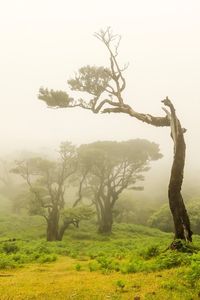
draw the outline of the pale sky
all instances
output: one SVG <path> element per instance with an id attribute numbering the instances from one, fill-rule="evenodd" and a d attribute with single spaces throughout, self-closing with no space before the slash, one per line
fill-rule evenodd
<path id="1" fill-rule="evenodd" d="M 11 152 L 17 149 L 27 149 L 50 146 L 56 148 L 61 141 L 69 140 L 76 144 L 91 142 L 97 140 L 124 140 L 140 137 L 145 138 L 159 143 L 167 161 L 172 155 L 172 145 L 169 128 L 155 128 L 144 124 L 127 116 L 119 115 L 96 115 L 79 109 L 61 110 L 48 109 L 45 104 L 37 99 L 37 93 L 41 86 L 57 89 L 67 90 L 67 79 L 72 76 L 79 67 L 89 64 L 94 65 L 106 65 L 108 61 L 107 53 L 103 46 L 93 35 L 94 31 L 111 26 L 113 31 L 122 35 L 122 39 L 119 54 L 119 60 L 123 63 L 129 62 L 130 66 L 125 75 L 127 82 L 127 89 L 125 93 L 125 101 L 136 110 L 157 115 L 164 115 L 160 101 L 168 95 L 175 105 L 178 115 L 183 126 L 188 130 L 185 136 L 187 144 L 187 163 L 191 165 L 200 166 L 199 154 L 200 150 L 199 134 L 200 120 L 200 0 L 125 0 L 121 1 L 111 0 L 4 0 L 0 0 L 0 37 L 1 41 L 0 56 L 0 84 L 1 88 L 0 113 L 0 124 L 1 150 Z"/>

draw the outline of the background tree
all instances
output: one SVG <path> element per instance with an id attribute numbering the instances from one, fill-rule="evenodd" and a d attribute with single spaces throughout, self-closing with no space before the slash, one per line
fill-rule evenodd
<path id="1" fill-rule="evenodd" d="M 166 205 L 163 205 L 157 210 L 152 214 L 148 221 L 149 226 L 158 228 L 163 231 L 170 232 L 173 230 L 173 221 L 172 217 L 170 213 L 169 207 L 165 204 Z M 200 234 L 200 200 L 198 196 L 197 198 L 193 198 L 187 201 L 188 213 L 189 211 L 190 216 L 191 224 L 195 234 Z"/>
<path id="2" fill-rule="evenodd" d="M 61 144 L 59 154 L 59 161 L 51 161 L 41 158 L 34 158 L 16 162 L 16 167 L 12 171 L 17 174 L 21 175 L 26 181 L 29 187 L 31 193 L 31 197 L 29 203 L 29 210 L 31 214 L 35 214 L 43 216 L 47 223 L 47 240 L 50 241 L 61 240 L 65 231 L 71 223 L 72 224 L 77 227 L 80 220 L 80 211 L 68 212 L 68 213 L 64 211 L 65 203 L 64 197 L 66 190 L 68 179 L 76 172 L 77 166 L 77 157 L 75 147 L 67 142 Z M 84 211 L 83 218 L 85 218 L 85 213 Z"/>
<path id="3" fill-rule="evenodd" d="M 86 174 L 81 191 L 86 193 L 91 198 L 93 203 L 95 206 L 97 214 L 99 228 L 99 232 L 104 233 L 110 233 L 112 229 L 113 219 L 113 210 L 117 200 L 118 200 L 120 194 L 126 189 L 142 189 L 134 185 L 145 178 L 142 173 L 149 170 L 149 162 L 152 160 L 156 160 L 162 157 L 159 151 L 158 145 L 145 140 L 137 139 L 124 142 L 115 142 L 109 141 L 92 143 L 87 145 L 82 145 L 78 150 L 80 167 L 81 165 L 82 177 Z"/>
<path id="4" fill-rule="evenodd" d="M 6 160 L 0 159 L 0 183 L 6 186 L 8 186 L 12 184 L 11 173 L 10 175 L 9 168 L 10 168 L 9 164 Z"/>
<path id="5" fill-rule="evenodd" d="M 160 203 L 156 203 L 144 194 L 151 192 L 149 191 L 145 193 L 144 188 L 142 193 L 136 192 L 138 191 L 127 190 L 123 192 L 120 196 L 118 201 L 116 203 L 114 210 L 114 221 L 118 223 L 119 223 L 141 224 L 146 226 L 149 224 L 147 223 L 149 219 L 155 211 L 159 204 Z"/>
<path id="6" fill-rule="evenodd" d="M 14 194 L 15 185 L 12 174 L 10 172 L 11 167 L 12 169 L 13 163 L 12 164 L 11 161 L 3 159 L 0 159 L 0 193 L 6 196 L 7 197 L 11 197 L 12 195 L 13 192 Z"/>
<path id="7" fill-rule="evenodd" d="M 73 107 L 80 107 L 84 109 L 90 110 L 94 113 L 124 113 L 141 121 L 154 126 L 166 126 L 171 127 L 171 134 L 174 144 L 174 157 L 169 186 L 168 193 L 170 207 L 173 218 L 175 231 L 175 238 L 192 241 L 192 233 L 189 218 L 182 198 L 181 191 L 185 159 L 185 148 L 184 135 L 185 129 L 181 128 L 181 124 L 176 115 L 174 106 L 168 98 L 162 101 L 165 106 L 164 110 L 166 114 L 164 117 L 156 117 L 151 115 L 138 112 L 129 105 L 125 103 L 123 96 L 123 92 L 126 86 L 126 81 L 123 72 L 128 66 L 120 67 L 117 59 L 119 46 L 121 37 L 112 33 L 111 28 L 106 29 L 94 34 L 104 45 L 109 52 L 110 66 L 107 68 L 92 66 L 87 66 L 82 68 L 76 73 L 75 78 L 68 80 L 69 87 L 73 90 L 81 92 L 87 92 L 90 96 L 89 102 L 81 98 L 77 99 L 72 98 L 66 92 L 56 91 L 41 88 L 39 91 L 39 99 L 45 101 L 49 107 L 64 107 L 68 108 Z M 170 109 L 168 111 L 166 107 Z"/>

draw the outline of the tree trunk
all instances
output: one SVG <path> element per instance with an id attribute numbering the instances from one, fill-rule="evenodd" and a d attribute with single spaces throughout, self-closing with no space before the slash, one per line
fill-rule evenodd
<path id="1" fill-rule="evenodd" d="M 66 230 L 69 226 L 71 224 L 67 223 L 64 223 L 60 228 L 59 230 L 57 239 L 58 241 L 62 241 L 64 234 Z"/>
<path id="2" fill-rule="evenodd" d="M 107 206 L 106 208 L 105 206 L 103 210 L 101 210 L 101 214 L 99 226 L 99 230 L 98 228 L 99 233 L 110 234 L 112 230 L 113 218 L 112 214 L 112 210 L 111 206 Z"/>
<path id="3" fill-rule="evenodd" d="M 185 160 L 185 147 L 184 135 L 185 130 L 181 126 L 180 121 L 177 119 L 174 107 L 170 100 L 166 97 L 163 101 L 164 105 L 170 108 L 170 112 L 164 108 L 167 115 L 165 118 L 161 117 L 155 117 L 148 114 L 144 114 L 138 113 L 131 108 L 130 106 L 126 105 L 122 107 L 117 107 L 107 108 L 103 110 L 103 113 L 108 113 L 112 112 L 117 113 L 126 113 L 135 118 L 148 124 L 155 126 L 171 126 L 171 134 L 174 144 L 174 158 L 172 167 L 170 180 L 168 190 L 169 203 L 171 211 L 173 218 L 175 230 L 175 239 L 179 239 L 188 241 L 192 241 L 192 232 L 190 226 L 190 221 L 184 203 L 181 193 L 181 189 L 183 180 L 183 175 Z"/>
<path id="4" fill-rule="evenodd" d="M 54 207 L 50 213 L 47 223 L 47 241 L 57 241 L 58 239 L 58 230 L 59 216 L 58 209 Z"/>
<path id="5" fill-rule="evenodd" d="M 176 116 L 175 110 L 170 100 L 167 98 L 162 102 L 170 108 L 170 116 L 168 111 L 166 111 L 170 118 L 171 132 L 171 136 L 173 140 L 174 144 L 174 158 L 173 162 L 168 190 L 169 203 L 171 211 L 173 217 L 175 232 L 175 239 L 179 239 L 188 241 L 192 241 L 192 232 L 190 227 L 190 223 L 186 208 L 185 207 L 181 193 L 181 189 L 183 180 L 184 167 L 185 163 L 185 151 L 186 147 L 184 139 L 184 135 L 185 129 L 182 128 L 180 122 Z"/>
<path id="6" fill-rule="evenodd" d="M 97 224 L 100 224 L 101 216 L 100 208 L 98 204 L 99 203 L 95 201 L 94 203 L 95 205 L 97 216 Z"/>
<path id="7" fill-rule="evenodd" d="M 180 239 L 190 241 L 192 241 L 192 232 L 190 227 L 190 223 L 186 208 L 185 207 L 181 193 L 181 187 L 183 179 L 183 174 L 185 158 L 185 144 L 184 140 L 183 133 L 179 133 L 176 144 L 176 148 L 174 156 L 174 159 L 172 167 L 171 174 L 168 191 L 169 203 L 173 218 L 175 231 L 175 239 Z"/>

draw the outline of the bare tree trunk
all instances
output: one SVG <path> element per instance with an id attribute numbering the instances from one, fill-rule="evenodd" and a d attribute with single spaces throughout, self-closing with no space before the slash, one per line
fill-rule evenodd
<path id="1" fill-rule="evenodd" d="M 59 214 L 57 208 L 53 208 L 49 216 L 47 223 L 47 241 L 57 241 L 58 239 L 58 232 Z"/>
<path id="2" fill-rule="evenodd" d="M 103 208 L 105 209 L 101 209 L 101 214 L 100 218 L 99 229 L 98 228 L 99 233 L 110 234 L 112 230 L 113 218 L 112 213 L 112 209 L 110 205 L 107 205 L 107 206 Z"/>
<path id="3" fill-rule="evenodd" d="M 77 227 L 78 229 L 80 220 L 75 218 L 71 218 L 73 219 L 66 221 L 68 220 L 65 220 L 58 230 L 57 239 L 58 241 L 62 241 L 64 234 L 66 230 L 71 224 L 76 227 Z"/>
<path id="4" fill-rule="evenodd" d="M 55 231 L 55 227 L 54 224 L 50 221 L 49 223 L 48 221 L 47 228 L 47 241 L 55 241 L 57 240 L 57 236 L 58 234 L 56 230 Z"/>
<path id="5" fill-rule="evenodd" d="M 97 215 L 97 224 L 100 224 L 101 215 L 99 206 L 97 202 L 98 201 L 94 201 L 95 206 Z"/>
<path id="6" fill-rule="evenodd" d="M 181 193 L 181 189 L 183 180 L 184 167 L 185 163 L 185 151 L 186 147 L 184 139 L 184 135 L 185 129 L 181 127 L 180 121 L 178 120 L 176 115 L 175 110 L 170 100 L 167 97 L 163 102 L 166 107 L 167 105 L 170 109 L 170 113 L 166 110 L 165 110 L 170 118 L 171 134 L 174 144 L 174 156 L 169 185 L 168 190 L 169 203 L 171 211 L 173 217 L 175 232 L 175 239 L 180 239 L 188 241 L 192 241 L 192 232 L 190 227 L 190 223 L 186 208 L 185 207 Z"/>
<path id="7" fill-rule="evenodd" d="M 62 241 L 64 234 L 66 230 L 69 226 L 71 224 L 67 223 L 65 223 L 60 227 L 57 238 L 58 241 Z"/>

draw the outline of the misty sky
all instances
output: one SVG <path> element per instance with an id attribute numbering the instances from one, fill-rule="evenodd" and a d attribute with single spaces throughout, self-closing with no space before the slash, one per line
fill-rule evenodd
<path id="1" fill-rule="evenodd" d="M 144 124 L 127 116 L 119 115 L 96 115 L 80 109 L 63 110 L 47 109 L 45 104 L 37 99 L 38 89 L 42 86 L 57 89 L 67 90 L 67 81 L 79 67 L 89 64 L 94 65 L 108 65 L 107 53 L 100 41 L 94 38 L 93 33 L 110 25 L 115 32 L 122 35 L 119 58 L 122 63 L 130 62 L 130 66 L 125 75 L 127 82 L 127 89 L 125 93 L 125 101 L 138 111 L 150 113 L 156 115 L 164 115 L 160 101 L 167 96 L 173 101 L 182 124 L 188 130 L 185 136 L 187 144 L 187 162 L 195 165 L 200 167 L 200 159 L 194 164 L 194 160 L 200 152 L 199 132 L 200 122 L 200 0 L 186 0 L 125 0 L 121 1 L 111 0 L 28 0 L 0 0 L 0 36 L 1 40 L 0 61 L 0 84 L 1 88 L 0 127 L 1 147 L 0 152 L 43 147 L 57 147 L 61 141 L 68 140 L 78 144 L 98 140 L 123 140 L 140 137 L 145 138 L 159 143 L 167 161 L 171 155 L 173 150 L 169 128 L 155 128 Z"/>

